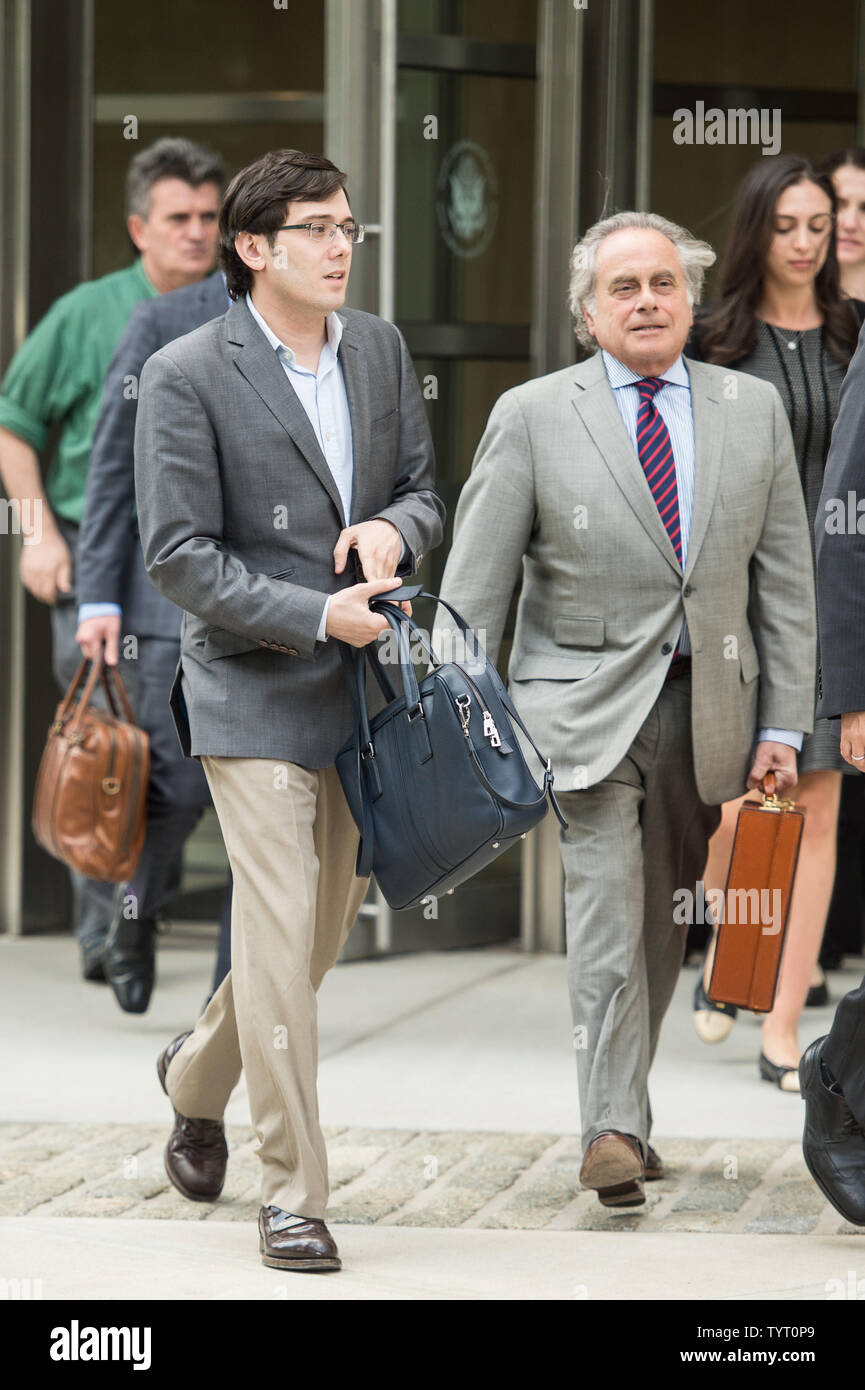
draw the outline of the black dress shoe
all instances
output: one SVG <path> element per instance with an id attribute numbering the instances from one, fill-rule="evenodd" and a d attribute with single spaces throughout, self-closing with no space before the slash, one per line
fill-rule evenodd
<path id="1" fill-rule="evenodd" d="M 80 942 L 80 958 L 82 978 L 87 981 L 104 983 L 108 981 L 105 971 L 105 958 L 106 936 L 102 935 L 87 941 Z"/>
<path id="2" fill-rule="evenodd" d="M 108 936 L 105 954 L 105 971 L 121 1009 L 131 1013 L 144 1013 L 148 1008 L 155 981 L 155 952 L 156 930 L 155 919 L 149 918 L 127 920 L 121 917 L 114 922 Z"/>
<path id="3" fill-rule="evenodd" d="M 259 1218 L 260 1250 L 262 1262 L 266 1267 L 311 1272 L 326 1272 L 341 1269 L 341 1263 L 336 1244 L 323 1220 L 311 1219 L 286 1212 L 274 1205 L 260 1208 Z"/>
<path id="4" fill-rule="evenodd" d="M 811 1044 L 800 1061 L 799 1072 L 801 1092 L 806 1106 L 803 1153 L 809 1171 L 826 1198 L 847 1221 L 865 1227 L 865 1135 L 843 1096 L 822 1063 L 821 1052 L 825 1036 Z"/>
<path id="5" fill-rule="evenodd" d="M 228 1154 L 223 1121 L 186 1117 L 174 1109 L 174 1126 L 166 1147 L 164 1157 L 165 1170 L 173 1185 L 187 1198 L 198 1201 L 212 1201 L 219 1197 L 224 1186 Z M 167 1093 L 165 1079 L 169 1063 L 192 1032 L 186 1031 L 175 1038 L 157 1059 L 157 1071 L 163 1090 Z"/>

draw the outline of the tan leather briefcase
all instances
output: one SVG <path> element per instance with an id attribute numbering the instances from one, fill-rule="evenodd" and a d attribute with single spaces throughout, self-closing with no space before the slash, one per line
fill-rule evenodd
<path id="1" fill-rule="evenodd" d="M 761 802 L 745 801 L 740 808 L 725 892 L 724 919 L 719 929 L 708 997 L 717 1002 L 724 1002 L 765 1014 L 773 1008 L 805 814 L 793 801 L 779 799 L 775 794 L 775 777 L 771 772 L 763 779 Z"/>
<path id="2" fill-rule="evenodd" d="M 79 700 L 75 701 L 89 661 L 84 659 L 59 706 L 49 731 L 38 773 L 33 803 L 32 826 L 36 840 L 51 854 L 87 877 L 110 882 L 127 882 L 134 874 L 143 846 L 146 827 L 146 801 L 150 762 L 148 735 L 137 726 L 120 674 L 115 667 L 106 667 L 101 654 L 93 663 Z M 92 707 L 90 702 L 97 683 L 101 681 L 109 708 Z"/>

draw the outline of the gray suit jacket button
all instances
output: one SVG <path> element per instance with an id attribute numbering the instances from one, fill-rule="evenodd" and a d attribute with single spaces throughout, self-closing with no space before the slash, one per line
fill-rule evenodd
<path id="1" fill-rule="evenodd" d="M 670 643 L 663 643 L 661 650 L 661 655 L 667 655 L 671 653 L 673 649 Z"/>

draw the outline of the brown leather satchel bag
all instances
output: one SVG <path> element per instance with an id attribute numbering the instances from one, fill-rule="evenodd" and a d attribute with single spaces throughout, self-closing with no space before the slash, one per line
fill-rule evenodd
<path id="1" fill-rule="evenodd" d="M 804 821 L 804 810 L 775 795 L 775 774 L 769 773 L 763 778 L 761 802 L 745 801 L 739 811 L 724 900 L 724 918 L 719 928 L 708 998 L 731 1004 L 762 1013 L 771 1011 L 774 1001 Z"/>
<path id="2" fill-rule="evenodd" d="M 33 803 L 32 826 L 35 837 L 46 851 L 88 877 L 110 882 L 127 882 L 134 874 L 143 847 L 146 825 L 146 801 L 150 761 L 148 735 L 137 726 L 120 674 L 115 667 L 106 667 L 101 654 L 93 663 L 79 701 L 75 701 L 89 661 L 83 660 L 56 712 L 39 768 Z M 110 710 L 90 706 L 90 702 L 97 683 L 101 681 Z"/>

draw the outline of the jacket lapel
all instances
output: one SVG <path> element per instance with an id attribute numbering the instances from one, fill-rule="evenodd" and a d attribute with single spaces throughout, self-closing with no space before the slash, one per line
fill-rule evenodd
<path id="1" fill-rule="evenodd" d="M 367 515 L 366 488 L 370 475 L 369 461 L 370 445 L 370 398 L 368 369 L 365 356 L 360 350 L 355 332 L 340 314 L 344 326 L 339 351 L 339 358 L 346 390 L 351 421 L 353 466 L 351 506 L 351 522 L 362 519 Z"/>
<path id="2" fill-rule="evenodd" d="M 583 421 L 614 480 L 649 536 L 677 574 L 681 573 L 677 558 L 626 427 L 616 404 L 600 351 L 577 369 L 572 404 Z"/>
<path id="3" fill-rule="evenodd" d="M 701 363 L 686 359 L 686 365 L 690 378 L 695 440 L 695 468 L 694 499 L 685 572 L 686 577 L 692 572 L 708 528 L 720 480 L 726 417 L 726 413 L 722 408 L 716 373 Z"/>
<path id="4" fill-rule="evenodd" d="M 243 299 L 234 302 L 225 315 L 225 330 L 228 341 L 235 349 L 234 360 L 237 367 L 293 441 L 333 502 L 344 526 L 346 522 L 338 489 L 306 413 L 283 369 L 276 354 L 250 313 Z"/>

